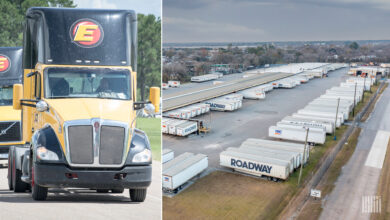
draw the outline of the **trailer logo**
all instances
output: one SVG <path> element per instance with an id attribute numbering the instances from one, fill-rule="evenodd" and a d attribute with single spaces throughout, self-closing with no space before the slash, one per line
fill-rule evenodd
<path id="1" fill-rule="evenodd" d="M 265 172 L 269 174 L 271 172 L 272 166 L 265 165 L 256 163 L 249 162 L 238 160 L 232 158 L 231 161 L 231 166 L 233 166 L 241 168 L 245 168 L 250 170 L 254 170 L 260 172 Z"/>
<path id="2" fill-rule="evenodd" d="M 97 22 L 93 20 L 89 19 L 81 19 L 77 21 L 71 26 L 70 32 L 70 36 L 73 42 L 79 46 L 86 48 L 92 48 L 98 46 L 102 41 L 104 37 L 104 33 L 101 25 Z"/>
<path id="3" fill-rule="evenodd" d="M 3 55 L 0 54 L 0 72 L 4 72 L 6 71 L 10 68 L 11 64 L 10 60 L 7 56 Z"/>
<path id="4" fill-rule="evenodd" d="M 275 135 L 281 135 L 282 131 L 280 130 L 275 130 Z"/>

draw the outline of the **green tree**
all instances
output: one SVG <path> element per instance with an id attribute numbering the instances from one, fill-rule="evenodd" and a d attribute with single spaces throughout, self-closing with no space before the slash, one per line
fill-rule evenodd
<path id="1" fill-rule="evenodd" d="M 359 48 L 359 44 L 357 42 L 353 42 L 348 46 L 352 49 L 357 50 Z"/>
<path id="2" fill-rule="evenodd" d="M 137 85 L 140 90 L 140 99 L 144 101 L 149 92 L 148 89 L 153 86 L 157 86 L 160 87 L 161 83 L 161 19 L 157 18 L 153 15 L 148 15 L 138 14 L 138 58 L 137 81 Z"/>
<path id="3" fill-rule="evenodd" d="M 72 0 L 0 0 L 0 47 L 13 46 L 22 46 L 23 35 L 24 19 L 27 9 L 31 7 L 76 7 Z"/>

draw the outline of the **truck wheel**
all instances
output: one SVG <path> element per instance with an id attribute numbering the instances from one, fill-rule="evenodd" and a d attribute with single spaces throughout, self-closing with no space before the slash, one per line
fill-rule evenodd
<path id="1" fill-rule="evenodd" d="M 109 189 L 97 189 L 97 191 L 96 189 L 97 193 L 108 193 L 109 191 Z"/>
<path id="2" fill-rule="evenodd" d="M 8 171 L 7 175 L 9 190 L 13 190 L 12 179 L 12 173 L 13 165 L 12 152 L 10 147 L 8 158 Z"/>
<path id="3" fill-rule="evenodd" d="M 14 167 L 13 169 L 15 169 L 15 172 L 13 172 L 12 184 L 14 188 L 14 192 L 25 192 L 29 185 L 21 180 L 22 172 Z"/>
<path id="4" fill-rule="evenodd" d="M 113 189 L 111 190 L 113 194 L 114 193 L 123 193 L 124 192 L 124 188 L 119 188 L 121 189 Z"/>
<path id="5" fill-rule="evenodd" d="M 48 192 L 48 188 L 39 186 L 40 185 L 35 184 L 34 173 L 34 168 L 32 168 L 32 173 L 31 171 L 32 179 L 31 184 L 32 198 L 35 200 L 41 201 L 42 200 L 46 200 Z"/>
<path id="6" fill-rule="evenodd" d="M 145 189 L 129 189 L 130 197 L 131 201 L 136 202 L 143 202 L 145 200 L 147 192 L 147 191 L 146 187 Z"/>

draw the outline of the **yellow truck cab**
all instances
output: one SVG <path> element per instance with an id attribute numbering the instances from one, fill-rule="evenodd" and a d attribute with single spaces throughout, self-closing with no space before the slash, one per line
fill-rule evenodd
<path id="1" fill-rule="evenodd" d="M 13 84 L 21 83 L 22 79 L 22 47 L 0 47 L 0 160 L 8 159 L 9 146 L 23 144 L 21 141 L 21 131 L 20 127 L 21 115 L 21 111 L 13 109 L 12 103 L 13 97 Z"/>
<path id="2" fill-rule="evenodd" d="M 153 105 L 146 102 L 136 102 L 137 27 L 136 12 L 129 10 L 106 10 L 43 8 L 31 8 L 27 11 L 24 35 L 23 69 L 24 67 L 23 85 L 14 85 L 14 97 L 13 108 L 22 110 L 22 136 L 25 143 L 24 148 L 14 147 L 10 148 L 11 159 L 15 164 L 15 176 L 14 191 L 24 191 L 31 187 L 33 200 L 46 200 L 49 188 L 58 188 L 73 187 L 95 189 L 99 192 L 123 192 L 124 189 L 128 189 L 132 201 L 141 202 L 145 200 L 147 188 L 151 182 L 151 152 L 149 140 L 145 133 L 135 128 L 136 110 L 144 108 L 151 112 L 158 108 L 160 92 L 159 88 L 151 88 L 150 97 Z"/>

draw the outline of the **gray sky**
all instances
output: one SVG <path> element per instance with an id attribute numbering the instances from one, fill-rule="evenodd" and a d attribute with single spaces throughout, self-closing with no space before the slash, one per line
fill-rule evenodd
<path id="1" fill-rule="evenodd" d="M 161 17 L 161 0 L 73 0 L 73 2 L 78 5 L 76 6 L 79 8 L 95 8 L 118 9 L 130 9 L 134 10 L 138 13 L 149 14 L 153 14 L 158 17 Z"/>
<path id="2" fill-rule="evenodd" d="M 192 42 L 244 42 L 277 41 L 334 40 L 390 40 L 390 30 L 389 26 L 390 16 L 390 0 L 191 0 L 187 1 L 181 0 L 163 0 L 163 42 L 175 43 Z"/>

